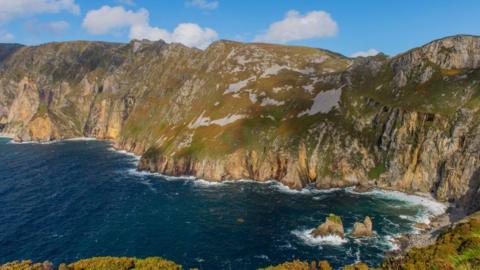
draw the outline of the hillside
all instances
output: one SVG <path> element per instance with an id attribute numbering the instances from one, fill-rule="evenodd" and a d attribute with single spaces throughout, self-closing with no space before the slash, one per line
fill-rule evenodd
<path id="1" fill-rule="evenodd" d="M 469 212 L 479 208 L 480 198 L 480 36 L 454 36 L 438 40 L 393 57 L 382 55 L 365 58 L 350 58 L 325 50 L 304 47 L 219 41 L 212 44 L 204 51 L 175 44 L 135 40 L 127 44 L 84 42 L 50 43 L 38 46 L 0 45 L 0 131 L 19 140 L 33 140 L 44 141 L 83 136 L 112 140 L 116 147 L 142 155 L 138 168 L 173 175 L 192 175 L 213 181 L 248 178 L 260 181 L 275 179 L 296 189 L 311 184 L 321 188 L 359 185 L 433 194 L 437 199 L 451 202 Z"/>

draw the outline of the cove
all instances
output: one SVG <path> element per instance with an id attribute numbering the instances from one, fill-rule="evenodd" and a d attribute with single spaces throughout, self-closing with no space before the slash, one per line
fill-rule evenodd
<path id="1" fill-rule="evenodd" d="M 400 234 L 412 231 L 415 223 L 424 221 L 441 211 L 441 207 L 433 202 L 393 192 L 389 193 L 378 191 L 365 194 L 359 194 L 347 189 L 293 191 L 275 182 L 259 183 L 248 181 L 228 182 L 219 184 L 190 178 L 174 178 L 135 171 L 136 157 L 114 151 L 108 142 L 86 140 L 64 141 L 47 144 L 24 143 L 16 144 L 5 138 L 0 139 L 0 263 L 21 259 L 31 259 L 37 261 L 69 262 L 83 258 L 98 256 L 133 256 L 137 257 L 160 256 L 188 267 L 203 269 L 254 269 L 294 259 L 308 260 L 326 259 L 335 267 L 361 261 L 374 266 L 381 262 L 388 251 L 395 249 L 392 239 Z M 353 223 L 368 215 L 372 218 L 376 235 L 368 239 L 316 239 L 309 236 L 309 231 L 323 222 L 329 212 L 341 216 L 347 233 L 352 229 Z"/>

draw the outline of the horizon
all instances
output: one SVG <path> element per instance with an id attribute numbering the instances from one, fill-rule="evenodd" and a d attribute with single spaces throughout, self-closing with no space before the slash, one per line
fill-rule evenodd
<path id="1" fill-rule="evenodd" d="M 281 1 L 272 5 L 270 1 L 236 3 L 218 0 L 179 0 L 166 3 L 141 0 L 104 0 L 93 3 L 85 0 L 20 0 L 15 2 L 0 0 L 0 42 L 21 44 L 32 46 L 53 42 L 78 41 L 98 41 L 118 43 L 127 43 L 134 39 L 164 40 L 168 43 L 181 43 L 189 47 L 205 48 L 215 40 L 227 40 L 245 43 L 257 42 L 325 49 L 349 57 L 374 55 L 381 52 L 387 55 L 396 55 L 437 39 L 461 34 L 476 36 L 480 34 L 475 25 L 480 24 L 480 18 L 476 15 L 480 9 L 480 3 L 469 0 L 457 2 L 442 1 L 442 6 L 433 0 L 417 1 L 404 1 L 400 3 L 386 3 L 378 0 L 369 5 L 358 3 L 331 1 Z M 456 18 L 448 21 L 444 18 Z"/>

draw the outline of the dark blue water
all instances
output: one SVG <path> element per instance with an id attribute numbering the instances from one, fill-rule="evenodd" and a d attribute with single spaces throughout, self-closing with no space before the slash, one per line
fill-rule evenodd
<path id="1" fill-rule="evenodd" d="M 294 259 L 327 259 L 336 266 L 361 260 L 374 265 L 380 262 L 392 245 L 388 240 L 394 235 L 411 230 L 414 218 L 423 212 L 422 208 L 388 196 L 361 195 L 341 190 L 324 193 L 312 191 L 290 192 L 278 184 L 230 183 L 219 185 L 207 185 L 201 181 L 174 179 L 133 172 L 135 157 L 112 151 L 109 143 L 94 141 L 73 141 L 48 144 L 13 144 L 0 137 L 0 263 L 26 258 L 38 261 L 49 259 L 55 263 L 72 261 L 93 256 L 160 256 L 177 262 L 187 267 L 197 267 L 201 269 L 254 269 Z M 376 237 L 361 240 L 347 238 L 345 242 L 309 239 L 308 231 L 321 223 L 329 213 L 341 214 L 348 232 L 355 221 L 369 214 L 373 219 Z"/>

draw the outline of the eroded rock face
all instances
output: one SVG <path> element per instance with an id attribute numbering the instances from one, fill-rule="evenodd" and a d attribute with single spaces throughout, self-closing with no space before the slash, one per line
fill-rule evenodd
<path id="1" fill-rule="evenodd" d="M 355 222 L 353 228 L 352 233 L 351 231 L 351 236 L 356 237 L 369 237 L 373 235 L 373 225 L 371 220 L 367 215 L 363 223 L 359 222 Z"/>
<path id="2" fill-rule="evenodd" d="M 326 219 L 324 223 L 320 225 L 315 229 L 311 232 L 312 236 L 317 237 L 324 237 L 333 235 L 338 236 L 342 238 L 344 237 L 344 230 L 341 218 L 338 216 L 330 214 Z"/>
<path id="3" fill-rule="evenodd" d="M 383 55 L 352 59 L 327 51 L 312 48 L 217 41 L 204 51 L 162 42 L 133 41 L 128 44 L 89 42 L 52 43 L 34 47 L 0 45 L 0 133 L 14 136 L 19 140 L 38 140 L 43 141 L 82 136 L 113 140 L 115 146 L 143 156 L 137 168 L 173 175 L 192 175 L 213 181 L 248 178 L 262 181 L 274 179 L 294 188 L 301 188 L 309 184 L 322 188 L 356 186 L 389 188 L 403 191 L 432 193 L 437 199 L 451 202 L 470 211 L 478 208 L 480 181 L 480 38 L 472 36 L 456 36 L 435 41 L 397 56 L 389 58 Z"/>

